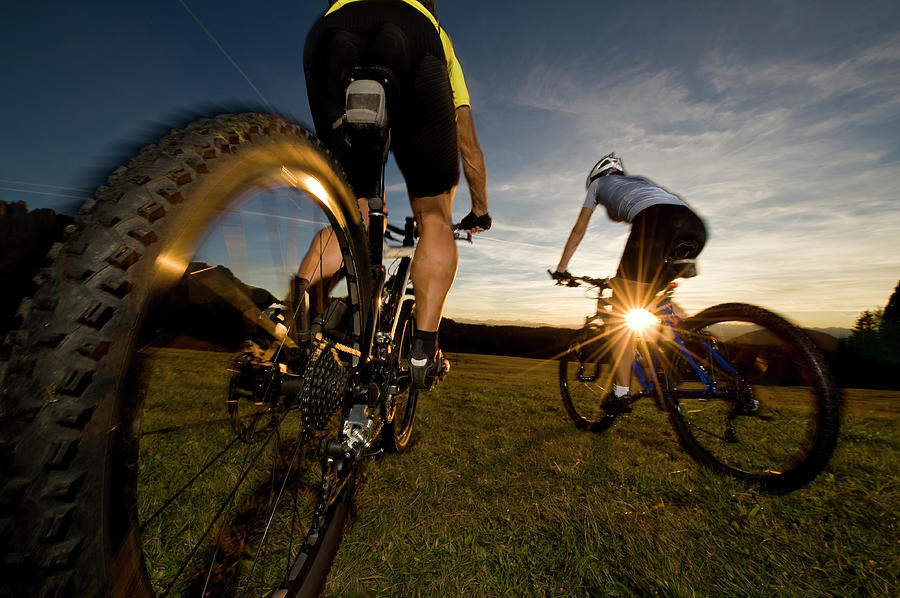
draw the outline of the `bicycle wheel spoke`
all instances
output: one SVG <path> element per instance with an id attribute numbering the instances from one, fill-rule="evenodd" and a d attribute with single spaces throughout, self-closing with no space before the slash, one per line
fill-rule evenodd
<path id="1" fill-rule="evenodd" d="M 239 440 L 239 438 L 235 438 L 227 445 L 205 465 L 189 480 L 177 491 L 167 499 L 165 503 L 146 519 L 142 521 L 140 526 L 142 530 L 151 523 L 170 506 L 190 487 L 211 467 L 235 445 Z"/>
<path id="2" fill-rule="evenodd" d="M 283 481 L 273 502 L 273 506 L 267 519 L 262 538 L 256 552 L 251 570 L 248 576 L 252 577 L 253 571 L 260 560 L 260 556 L 265 546 L 268 539 L 270 530 L 279 504 L 293 472 L 294 465 L 299 456 L 300 451 L 307 439 L 307 435 L 303 435 L 297 444 L 286 472 Z"/>
<path id="3" fill-rule="evenodd" d="M 418 391 L 410 388 L 409 360 L 410 340 L 413 328 L 413 320 L 412 316 L 413 302 L 409 298 L 399 305 L 398 319 L 394 333 L 390 361 L 390 378 L 387 382 L 387 387 L 393 387 L 396 392 L 388 399 L 389 415 L 390 420 L 386 426 L 384 437 L 388 449 L 400 453 L 408 449 L 411 443 L 413 427 L 415 421 L 418 396 Z M 383 329 L 390 330 L 393 321 L 384 322 Z M 385 317 L 393 318 L 393 310 L 389 310 Z M 398 292 L 405 293 L 405 287 Z"/>
<path id="4" fill-rule="evenodd" d="M 182 564 L 165 590 L 162 596 L 167 596 L 177 582 L 181 575 L 190 563 L 196 553 L 202 545 L 204 540 L 219 521 L 225 511 L 229 508 L 243 483 L 252 470 L 253 463 L 265 449 L 268 445 L 268 441 L 265 441 L 258 451 L 254 454 L 252 459 L 245 459 L 246 466 L 240 476 L 237 482 L 231 491 L 216 512 L 210 523 L 203 531 L 200 538 L 192 548 Z"/>
<path id="5" fill-rule="evenodd" d="M 315 492 L 323 479 L 318 462 L 307 455 L 313 430 L 303 426 L 298 394 L 303 386 L 304 354 L 296 341 L 292 313 L 284 317 L 272 309 L 285 297 L 302 256 L 296 254 L 311 248 L 309 255 L 316 272 L 326 275 L 325 250 L 333 248 L 341 259 L 344 245 L 335 230 L 319 234 L 329 221 L 317 199 L 293 189 L 272 190 L 265 188 L 244 192 L 240 206 L 229 210 L 220 227 L 206 235 L 182 284 L 188 286 L 166 306 L 170 313 L 157 327 L 156 344 L 147 349 L 149 361 L 163 359 L 163 363 L 144 373 L 139 386 L 148 397 L 145 419 L 157 433 L 141 441 L 139 497 L 144 497 L 142 529 L 152 583 L 160 594 L 258 595 L 280 586 L 302 545 L 295 536 L 302 538 L 317 503 Z M 349 318 L 328 333 L 352 344 L 358 336 Z M 167 370 L 186 358 L 197 359 L 194 371 L 172 376 Z M 157 348 L 173 338 L 187 340 L 191 354 Z M 319 286 L 319 310 L 334 300 L 328 277 Z M 174 458 L 186 464 L 172 475 L 165 473 L 165 463 Z M 287 375 L 293 380 L 290 395 L 281 389 Z M 167 424 L 195 419 L 204 424 Z M 239 343 L 239 353 L 223 350 Z M 228 419 L 218 417 L 227 406 Z M 333 293 L 348 292 L 340 286 Z M 177 414 L 186 409 L 190 416 Z"/>
<path id="6" fill-rule="evenodd" d="M 723 442 L 728 442 L 726 435 L 716 433 L 709 430 L 701 426 L 696 424 L 692 418 L 689 424 L 692 429 L 702 433 L 711 438 L 719 440 Z"/>

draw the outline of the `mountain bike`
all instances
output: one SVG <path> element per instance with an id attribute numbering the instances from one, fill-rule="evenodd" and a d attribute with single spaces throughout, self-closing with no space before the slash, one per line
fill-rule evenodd
<path id="1" fill-rule="evenodd" d="M 808 483 L 825 467 L 835 447 L 839 428 L 841 399 L 819 349 L 805 332 L 769 310 L 748 304 L 727 303 L 709 307 L 687 318 L 672 299 L 677 283 L 672 282 L 657 295 L 650 306 L 635 306 L 625 314 L 616 314 L 609 300 L 610 278 L 573 277 L 569 286 L 585 285 L 596 297 L 596 311 L 586 317 L 583 327 L 577 331 L 559 361 L 559 385 L 565 409 L 578 428 L 597 433 L 605 431 L 639 399 L 650 398 L 665 412 L 682 447 L 700 464 L 776 492 L 790 491 Z M 632 359 L 632 394 L 618 401 L 609 399 L 617 359 Z M 617 356 L 613 349 L 620 334 L 634 336 L 635 355 Z"/>
<path id="2" fill-rule="evenodd" d="M 35 296 L 21 305 L 22 327 L 8 337 L 2 364 L 2 561 L 7 569 L 4 583 L 14 595 L 141 596 L 311 596 L 320 593 L 336 552 L 366 458 L 385 449 L 401 452 L 411 445 L 418 393 L 411 389 L 407 360 L 413 302 L 409 280 L 416 231 L 411 218 L 403 228 L 385 225 L 383 166 L 387 156 L 388 126 L 368 123 L 366 110 L 353 113 L 358 144 L 367 144 L 383 167 L 377 194 L 370 202 L 368 235 L 354 196 L 339 166 L 311 132 L 281 117 L 262 114 L 225 115 L 197 121 L 151 145 L 112 175 L 80 212 L 64 243 L 55 245 Z M 305 248 L 335 242 L 341 255 L 340 278 L 321 293 L 319 315 L 298 331 L 279 302 Z M 382 94 L 391 83 L 375 72 L 360 72 L 370 91 Z"/>

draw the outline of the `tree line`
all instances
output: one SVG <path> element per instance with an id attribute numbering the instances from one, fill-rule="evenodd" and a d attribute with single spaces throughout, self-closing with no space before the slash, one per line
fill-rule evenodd
<path id="1" fill-rule="evenodd" d="M 863 311 L 857 318 L 851 335 L 840 342 L 833 360 L 833 372 L 839 386 L 866 388 L 891 389 L 900 389 L 900 376 L 896 376 L 900 365 L 900 283 L 899 281 L 885 307 Z"/>

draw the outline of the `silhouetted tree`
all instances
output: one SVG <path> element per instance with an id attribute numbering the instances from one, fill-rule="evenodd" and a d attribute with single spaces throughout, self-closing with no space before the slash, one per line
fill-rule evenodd
<path id="1" fill-rule="evenodd" d="M 884 310 L 880 309 L 874 310 L 866 310 L 858 316 L 853 330 L 855 335 L 864 335 L 877 332 L 880 329 L 884 314 Z"/>
<path id="2" fill-rule="evenodd" d="M 885 320 L 900 320 L 900 281 L 895 288 L 884 310 L 883 316 Z"/>
<path id="3" fill-rule="evenodd" d="M 898 284 L 884 309 L 864 310 L 857 319 L 852 334 L 841 341 L 834 366 L 835 374 L 840 385 L 845 386 L 887 388 L 900 388 L 900 376 L 895 375 L 900 364 L 900 284 Z"/>

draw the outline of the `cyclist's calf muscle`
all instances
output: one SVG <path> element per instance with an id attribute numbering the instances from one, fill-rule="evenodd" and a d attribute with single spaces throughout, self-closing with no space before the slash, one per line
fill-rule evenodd
<path id="1" fill-rule="evenodd" d="M 428 331 L 438 331 L 445 301 L 454 280 L 457 266 L 457 250 L 451 227 L 451 213 L 454 188 L 446 192 L 430 197 L 410 197 L 411 206 L 420 231 L 420 236 L 413 262 L 411 275 L 416 301 L 416 325 L 419 330 Z"/>

